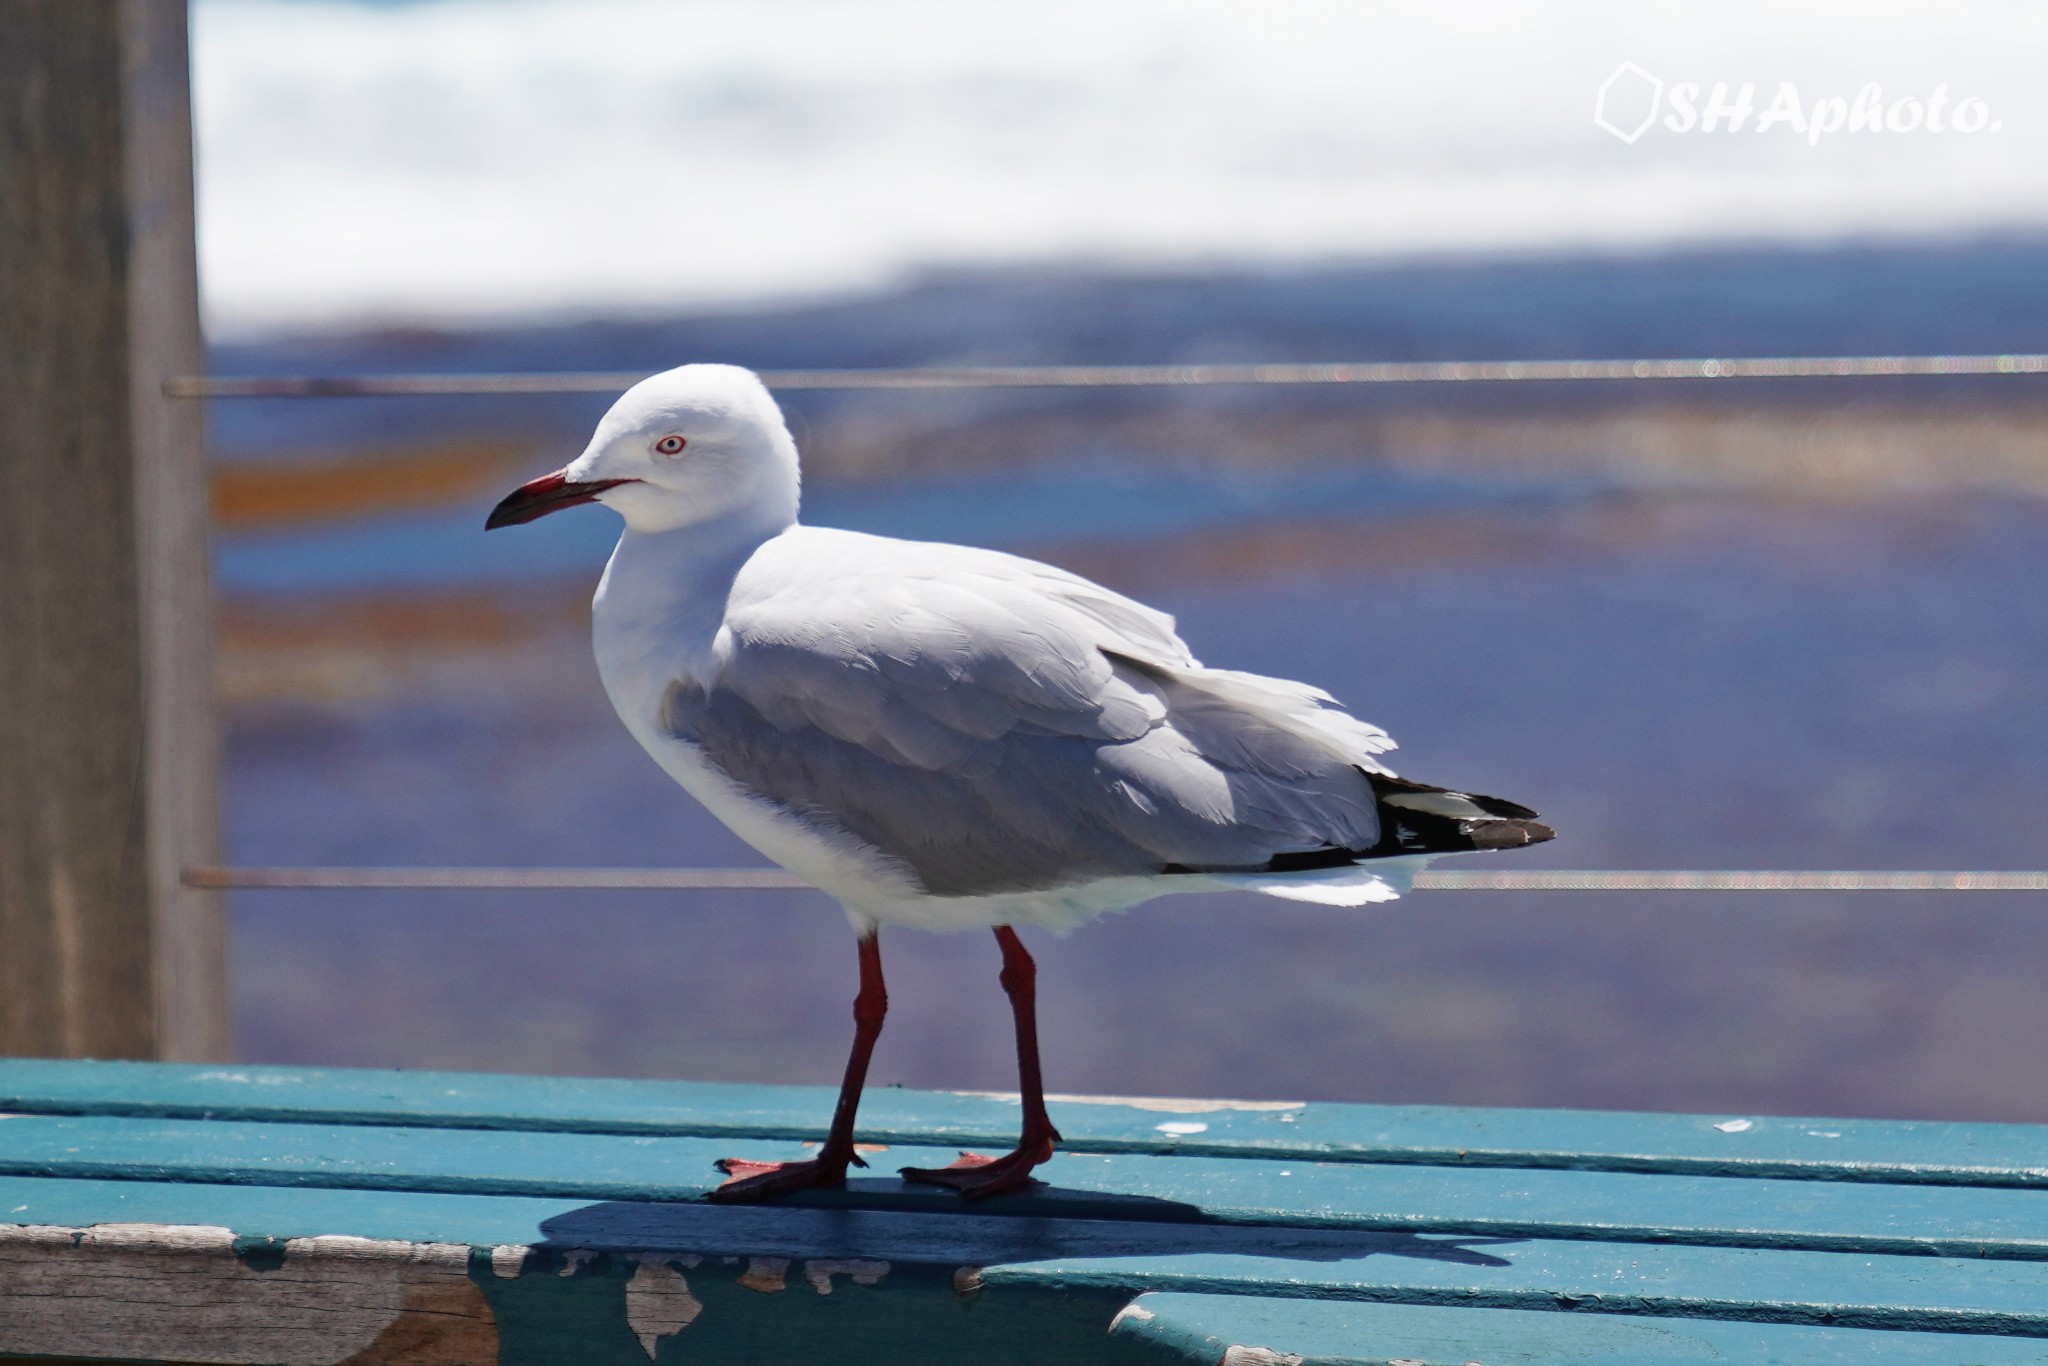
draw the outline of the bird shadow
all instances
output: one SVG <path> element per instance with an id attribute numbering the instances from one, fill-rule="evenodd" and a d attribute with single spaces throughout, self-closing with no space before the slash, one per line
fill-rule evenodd
<path id="1" fill-rule="evenodd" d="M 708 1256 L 875 1259 L 892 1262 L 987 1266 L 1071 1259 L 1227 1255 L 1329 1263 L 1382 1255 L 1488 1268 L 1513 1265 L 1508 1259 L 1479 1249 L 1522 1240 L 1392 1231 L 1219 1222 L 1195 1205 L 1144 1196 L 1114 1196 L 1045 1186 L 971 1205 L 948 1193 L 932 1195 L 893 1179 L 852 1180 L 844 1191 L 811 1192 L 778 1204 L 732 1206 L 699 1202 L 605 1201 L 547 1218 L 540 1226 L 547 1245 L 557 1248 L 615 1252 L 665 1250 Z"/>

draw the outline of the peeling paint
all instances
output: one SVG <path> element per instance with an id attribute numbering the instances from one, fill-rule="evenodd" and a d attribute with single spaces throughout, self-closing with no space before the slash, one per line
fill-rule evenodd
<path id="1" fill-rule="evenodd" d="M 782 1292 L 786 1287 L 786 1280 L 790 1259 L 779 1257 L 751 1257 L 747 1269 L 738 1279 L 738 1284 L 747 1288 L 764 1294 Z"/>
<path id="2" fill-rule="evenodd" d="M 625 1310 L 628 1326 L 651 1362 L 655 1359 L 660 1339 L 676 1335 L 689 1326 L 702 1313 L 703 1305 L 692 1293 L 684 1276 L 672 1263 L 676 1258 L 669 1254 L 642 1254 L 625 1288 Z"/>
<path id="3" fill-rule="evenodd" d="M 836 1274 L 845 1274 L 856 1284 L 870 1286 L 877 1284 L 892 1269 L 888 1261 L 852 1259 L 814 1259 L 805 1262 L 803 1275 L 819 1295 L 829 1295 L 833 1289 L 831 1277 Z"/>
<path id="4" fill-rule="evenodd" d="M 576 1248 L 568 1250 L 564 1255 L 563 1263 L 557 1275 L 566 1278 L 575 1276 L 592 1260 L 599 1254 L 593 1249 Z"/>
<path id="5" fill-rule="evenodd" d="M 79 1229 L 47 1230 L 68 1235 L 75 1246 L 110 1252 L 195 1253 L 233 1253 L 237 1239 L 230 1229 L 220 1226 L 105 1223 Z"/>
<path id="6" fill-rule="evenodd" d="M 0 1227 L 0 1244 L 48 1245 L 61 1243 L 66 1246 L 76 1246 L 85 1229 L 62 1226 L 16 1224 Z"/>
<path id="7" fill-rule="evenodd" d="M 398 1261 L 466 1274 L 470 1248 L 465 1244 L 443 1243 L 416 1243 L 365 1238 L 352 1235 L 320 1235 L 289 1240 L 286 1244 L 287 1259 L 302 1257 L 356 1261 Z"/>
<path id="8" fill-rule="evenodd" d="M 295 1366 L 404 1366 L 428 1362 L 451 1366 L 497 1361 L 500 1347 L 492 1308 L 469 1277 L 469 1246 L 327 1235 L 284 1241 L 243 1238 L 220 1226 L 110 1223 L 83 1227 L 0 1225 L 0 1283 L 8 1286 L 5 1347 L 10 1352 L 58 1358 L 175 1360 Z"/>
<path id="9" fill-rule="evenodd" d="M 286 1241 L 274 1238 L 236 1238 L 233 1249 L 235 1256 L 246 1267 L 255 1272 L 270 1272 L 282 1269 L 285 1263 L 288 1245 Z"/>
<path id="10" fill-rule="evenodd" d="M 498 1245 L 490 1249 L 490 1264 L 494 1276 L 501 1279 L 515 1279 L 522 1273 L 526 1257 L 531 1249 L 524 1245 Z"/>
<path id="11" fill-rule="evenodd" d="M 1187 1136 L 1206 1132 L 1209 1126 L 1205 1123 L 1185 1121 L 1163 1122 L 1155 1126 L 1156 1131 L 1174 1137 Z"/>
<path id="12" fill-rule="evenodd" d="M 963 1266 L 956 1268 L 952 1278 L 953 1289 L 957 1295 L 968 1296 L 979 1293 L 984 1284 L 982 1267 Z"/>
<path id="13" fill-rule="evenodd" d="M 1219 1366 L 1303 1366 L 1304 1359 L 1301 1355 L 1284 1353 L 1262 1347 L 1235 1345 L 1226 1348 Z"/>
<path id="14" fill-rule="evenodd" d="M 1151 1321 L 1157 1316 L 1151 1311 L 1143 1306 L 1141 1297 L 1122 1308 L 1111 1321 L 1110 1332 L 1115 1333 L 1125 1322 L 1140 1323 Z"/>
<path id="15" fill-rule="evenodd" d="M 1754 1127 L 1754 1122 L 1746 1117 L 1718 1122 L 1713 1126 L 1716 1130 L 1726 1133 L 1739 1133 L 1744 1132 Z"/>

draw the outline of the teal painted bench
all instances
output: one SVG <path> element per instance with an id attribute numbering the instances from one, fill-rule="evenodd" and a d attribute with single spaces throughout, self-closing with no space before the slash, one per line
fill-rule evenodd
<path id="1" fill-rule="evenodd" d="M 813 1192 L 769 1208 L 706 1204 L 719 1155 L 790 1156 L 821 1135 L 830 1095 L 792 1088 L 389 1072 L 0 1060 L 0 1357 L 230 1363 L 915 1363 L 1350 1363 L 1693 1362 L 2048 1364 L 2048 1127 L 1097 1098 L 1055 1101 L 1066 1144 L 1035 1191 L 976 1204 L 894 1179 L 898 1165 L 943 1165 L 959 1147 L 1003 1150 L 1015 1135 L 1015 1098 L 876 1089 L 863 1109 L 863 1141 L 887 1147 L 844 1192 Z"/>

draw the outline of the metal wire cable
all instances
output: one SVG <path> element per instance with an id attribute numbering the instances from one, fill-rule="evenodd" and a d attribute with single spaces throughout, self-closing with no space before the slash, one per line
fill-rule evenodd
<path id="1" fill-rule="evenodd" d="M 808 890 L 812 885 L 780 869 L 741 868 L 279 867 L 194 867 L 184 872 L 186 886 L 218 890 Z M 1438 890 L 1573 891 L 2048 891 L 2048 871 L 1642 870 L 1525 870 L 1521 871 L 1426 871 L 1416 875 L 1416 888 Z"/>
<path id="2" fill-rule="evenodd" d="M 1080 388 L 1263 385 L 1987 376 L 2048 374 L 2048 353 L 2007 354 L 1163 365 L 1113 366 L 1086 365 L 762 371 L 762 380 L 779 390 L 947 390 L 985 388 Z M 225 890 L 804 890 L 811 885 L 779 869 L 713 868 L 446 868 L 198 867 L 185 870 L 186 886 Z M 1414 886 L 1436 890 L 1587 891 L 2048 891 L 2048 871 L 1536 870 L 1532 871 L 1424 871 Z M 164 393 L 180 398 L 312 398 L 603 393 L 627 388 L 646 376 L 633 371 L 327 376 L 182 376 L 165 382 Z"/>
<path id="3" fill-rule="evenodd" d="M 1485 382 L 1998 376 L 2048 374 L 2048 353 L 1701 358 L 1150 365 L 1081 365 L 773 370 L 759 372 L 770 388 L 781 390 L 945 390 L 989 388 L 1097 388 L 1238 385 L 1393 384 Z M 184 398 L 307 398 L 612 393 L 646 378 L 642 371 L 320 376 L 180 376 L 164 383 L 165 394 Z"/>

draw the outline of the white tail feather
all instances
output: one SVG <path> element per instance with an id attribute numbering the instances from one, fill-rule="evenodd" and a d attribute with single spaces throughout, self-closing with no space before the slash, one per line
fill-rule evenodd
<path id="1" fill-rule="evenodd" d="M 1221 885 L 1249 890 L 1272 896 L 1327 905 L 1352 907 L 1396 900 L 1411 890 L 1415 873 L 1427 865 L 1432 855 L 1412 855 L 1372 860 L 1364 864 L 1277 873 L 1218 874 L 1214 880 Z"/>

